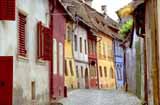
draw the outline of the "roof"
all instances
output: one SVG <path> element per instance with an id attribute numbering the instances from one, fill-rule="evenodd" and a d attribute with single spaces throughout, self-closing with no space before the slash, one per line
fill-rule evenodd
<path id="1" fill-rule="evenodd" d="M 74 17 L 76 16 L 80 17 L 80 21 L 81 21 L 87 25 L 91 28 L 99 31 L 113 38 L 116 36 L 114 35 L 118 36 L 118 32 L 116 35 L 116 33 L 112 33 L 112 30 L 109 28 L 111 27 L 117 30 L 119 30 L 119 24 L 112 19 L 108 16 L 106 17 L 102 14 L 98 12 L 93 8 L 88 5 L 82 1 L 80 0 L 61 0 L 61 2 L 63 5 L 72 16 L 72 17 L 76 18 Z"/>

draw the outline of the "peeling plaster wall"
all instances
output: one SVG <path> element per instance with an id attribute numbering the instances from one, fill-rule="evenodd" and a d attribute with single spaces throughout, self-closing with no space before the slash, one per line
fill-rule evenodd
<path id="1" fill-rule="evenodd" d="M 48 25 L 48 19 L 46 15 L 46 14 L 49 10 L 48 9 L 48 1 L 46 0 L 17 0 L 16 7 L 16 20 L 14 21 L 0 21 L 0 56 L 12 56 L 14 57 L 13 74 L 13 88 L 14 86 L 13 93 L 13 105 L 31 105 L 32 102 L 31 97 L 31 82 L 35 80 L 35 88 L 36 98 L 34 101 L 35 104 L 42 105 L 47 105 L 49 101 L 49 72 L 48 63 L 46 62 L 38 62 L 36 58 L 37 50 L 37 32 L 36 34 L 37 28 L 37 22 L 41 20 L 44 24 Z M 18 44 L 18 28 L 17 30 L 18 24 L 18 10 L 19 11 L 27 15 L 26 40 L 27 51 L 28 57 L 24 59 L 25 58 L 19 58 L 17 54 Z"/>

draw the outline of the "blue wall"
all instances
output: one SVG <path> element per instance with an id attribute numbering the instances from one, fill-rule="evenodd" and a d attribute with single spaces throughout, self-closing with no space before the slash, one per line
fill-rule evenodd
<path id="1" fill-rule="evenodd" d="M 115 63 L 116 74 L 116 78 L 117 88 L 122 88 L 124 84 L 124 53 L 123 48 L 122 48 L 119 46 L 121 42 L 117 40 L 115 40 L 114 43 L 114 49 Z"/>

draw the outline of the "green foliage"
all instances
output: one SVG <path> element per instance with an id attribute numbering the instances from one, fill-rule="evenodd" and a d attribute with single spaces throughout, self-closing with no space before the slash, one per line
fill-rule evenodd
<path id="1" fill-rule="evenodd" d="M 127 21 L 121 26 L 120 31 L 120 35 L 121 39 L 125 39 L 126 35 L 131 31 L 133 24 L 133 19 L 130 19 Z"/>

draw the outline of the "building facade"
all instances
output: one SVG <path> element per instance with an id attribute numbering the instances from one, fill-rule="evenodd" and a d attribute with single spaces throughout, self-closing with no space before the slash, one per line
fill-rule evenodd
<path id="1" fill-rule="evenodd" d="M 89 71 L 88 70 L 88 46 L 87 42 L 88 44 L 87 35 L 87 31 L 83 26 L 79 25 L 77 25 L 77 27 L 75 29 L 73 37 L 74 42 L 73 44 L 73 48 L 75 63 L 76 71 L 77 79 L 77 83 L 79 88 L 84 88 L 89 86 L 89 82 L 88 79 L 84 79 L 87 78 L 88 78 Z"/>
<path id="2" fill-rule="evenodd" d="M 97 63 L 98 65 L 97 58 L 97 48 L 96 50 L 97 42 L 97 35 L 96 37 L 95 32 L 88 32 L 88 55 L 89 59 L 88 57 L 89 61 L 89 65 L 90 79 L 90 88 L 98 88 L 99 84 L 98 86 L 99 83 L 97 82 L 99 81 L 98 76 L 98 67 Z"/>
<path id="3" fill-rule="evenodd" d="M 0 56 L 11 56 L 13 59 L 13 64 L 9 67 L 13 66 L 12 72 L 13 72 L 10 82 L 5 83 L 10 83 L 10 85 L 13 85 L 13 90 L 5 90 L 8 91 L 13 92 L 13 95 L 9 93 L 9 94 L 6 95 L 12 95 L 11 98 L 10 98 L 1 92 L 0 93 L 0 99 L 1 97 L 0 103 L 5 105 L 11 105 L 11 104 L 16 105 L 37 104 L 41 105 L 48 104 L 49 102 L 49 62 L 41 58 L 37 52 L 39 52 L 38 47 L 38 41 L 39 43 L 37 28 L 38 28 L 37 24 L 39 22 L 43 23 L 43 28 L 47 30 L 49 26 L 48 18 L 46 17 L 46 13 L 49 13 L 48 1 L 46 0 L 41 0 L 35 1 L 29 0 L 25 1 L 21 0 L 16 0 L 16 3 L 15 0 L 11 1 L 0 3 L 1 8 L 3 4 L 3 8 L 1 11 L 3 15 L 0 16 L 0 46 L 1 50 L 0 52 Z M 5 77 L 9 76 L 10 72 L 6 73 L 4 72 Z M 2 66 L 0 68 L 1 74 L 3 71 Z M 5 66 L 5 61 L 0 63 Z M 10 13 L 10 15 L 9 16 L 4 13 Z M 11 5 L 8 8 L 7 5 Z M 9 101 L 11 103 L 9 104 L 8 103 Z M 4 89 L 7 88 L 6 86 Z M 11 17 L 16 17 L 14 18 Z"/>
<path id="4" fill-rule="evenodd" d="M 52 39 L 51 44 L 52 42 L 51 51 L 51 55 L 50 72 L 50 98 L 53 103 L 55 100 L 60 98 L 64 96 L 64 65 L 65 61 L 64 54 L 65 56 L 64 51 L 65 36 L 66 30 L 66 21 L 67 17 L 64 14 L 68 13 L 66 11 L 59 0 L 52 1 L 52 0 L 50 2 L 49 8 L 50 6 L 50 13 L 49 11 L 50 17 L 50 27 Z"/>
<path id="5" fill-rule="evenodd" d="M 100 33 L 102 34 L 98 34 L 101 36 L 101 40 L 97 43 L 97 50 L 98 62 L 99 82 L 99 87 L 103 89 L 111 88 L 111 89 L 115 88 L 115 75 L 114 60 L 113 50 L 114 46 L 113 48 L 113 43 L 112 38 L 109 37 L 104 34 Z"/>
<path id="6" fill-rule="evenodd" d="M 124 74 L 125 74 L 124 69 L 124 53 L 123 49 L 120 45 L 122 42 L 120 40 L 116 40 L 115 38 L 114 45 L 114 52 L 115 62 L 116 76 L 116 82 L 117 86 L 116 84 L 117 88 L 118 89 L 122 89 L 124 85 L 125 80 L 123 79 L 125 79 Z"/>
<path id="7" fill-rule="evenodd" d="M 73 41 L 74 43 L 73 38 L 73 31 L 75 24 L 71 21 L 68 20 L 66 24 L 66 29 L 65 44 L 65 84 L 67 87 L 68 88 L 77 88 L 77 78 L 75 66 L 75 62 L 73 52 L 73 48 L 74 50 L 73 45 Z"/>

